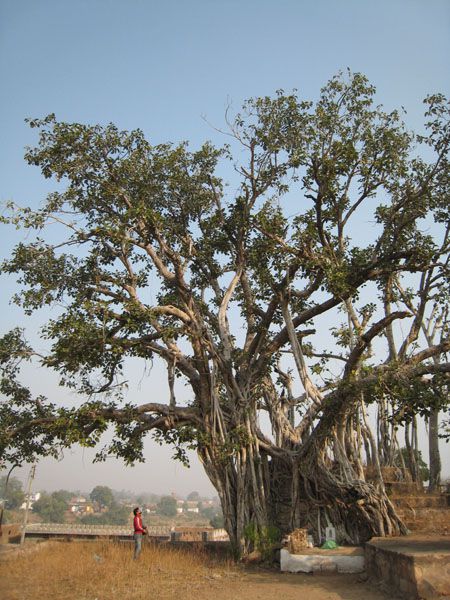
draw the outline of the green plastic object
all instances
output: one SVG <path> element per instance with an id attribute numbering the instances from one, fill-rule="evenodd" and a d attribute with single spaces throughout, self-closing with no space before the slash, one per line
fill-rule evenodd
<path id="1" fill-rule="evenodd" d="M 334 549 L 338 548 L 338 546 L 335 541 L 331 540 L 327 540 L 326 543 L 325 541 L 321 547 L 321 549 Z"/>

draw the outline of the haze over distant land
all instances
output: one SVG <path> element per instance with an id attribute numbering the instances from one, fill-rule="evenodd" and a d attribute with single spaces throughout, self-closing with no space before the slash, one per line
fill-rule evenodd
<path id="1" fill-rule="evenodd" d="M 141 128 L 152 143 L 189 139 L 193 149 L 208 138 L 220 146 L 228 140 L 213 127 L 224 128 L 227 104 L 237 111 L 246 98 L 274 93 L 278 89 L 298 88 L 304 98 L 316 98 L 322 85 L 332 76 L 346 67 L 365 73 L 377 89 L 377 100 L 389 110 L 404 106 L 407 125 L 414 130 L 422 130 L 423 117 L 422 99 L 431 92 L 449 92 L 450 52 L 450 3 L 446 0 L 380 0 L 376 2 L 318 0 L 311 2 L 260 0 L 213 2 L 194 0 L 187 2 L 126 2 L 115 0 L 64 2 L 57 0 L 3 0 L 0 9 L 0 126 L 3 142 L 0 148 L 0 201 L 14 200 L 18 205 L 37 205 L 56 184 L 43 179 L 38 170 L 27 166 L 23 160 L 24 146 L 36 144 L 36 135 L 24 122 L 25 117 L 41 117 L 53 111 L 60 120 L 94 123 L 114 122 L 120 129 Z M 92 465 L 93 451 L 79 448 L 66 451 L 60 463 L 47 458 L 38 465 L 34 487 L 51 491 L 59 488 L 89 490 L 100 484 L 113 488 L 162 493 L 173 491 L 183 496 L 195 489 L 204 496 L 215 493 L 195 455 L 191 454 L 191 470 L 171 460 L 172 450 L 148 440 L 146 450 L 147 463 L 130 468 L 115 460 Z M 167 377 L 156 362 L 151 373 L 143 372 L 142 366 L 130 365 L 129 401 L 167 401 Z M 32 342 L 49 312 L 27 318 L 18 307 L 9 305 L 9 298 L 17 289 L 14 280 L 2 280 L 0 325 L 1 335 L 17 324 L 25 327 Z M 77 401 L 69 392 L 57 391 L 55 376 L 33 369 L 25 373 L 26 383 L 53 400 Z M 6 257 L 19 239 L 16 229 L 2 227 L 1 258 Z M 442 442 L 443 477 L 450 475 L 450 452 Z M 189 400 L 188 390 L 178 389 L 180 399 Z M 25 481 L 29 469 L 23 467 L 18 476 Z"/>
<path id="2" fill-rule="evenodd" d="M 216 495 L 216 491 L 204 474 L 195 454 L 191 454 L 191 468 L 186 468 L 180 463 L 172 460 L 167 448 L 163 448 L 152 444 L 147 453 L 148 458 L 147 462 L 138 464 L 134 467 L 126 467 L 119 461 L 112 459 L 105 464 L 92 464 L 93 452 L 85 449 L 75 448 L 64 453 L 64 459 L 59 462 L 49 459 L 41 462 L 37 466 L 33 489 L 37 490 L 55 491 L 60 489 L 77 490 L 88 493 L 97 485 L 105 485 L 116 490 L 128 490 L 134 493 L 151 493 L 162 495 L 174 492 L 178 497 L 185 497 L 192 491 L 198 491 L 201 496 L 212 497 Z M 25 487 L 30 470 L 28 466 L 14 471 L 14 475 L 22 481 Z"/>

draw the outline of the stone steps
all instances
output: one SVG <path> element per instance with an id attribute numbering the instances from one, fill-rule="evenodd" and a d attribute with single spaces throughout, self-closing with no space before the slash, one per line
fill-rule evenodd
<path id="1" fill-rule="evenodd" d="M 398 491 L 390 495 L 390 499 L 408 529 L 414 533 L 441 535 L 450 535 L 450 494 L 446 493 L 412 493 L 402 494 Z"/>
<path id="2" fill-rule="evenodd" d="M 450 497 L 446 494 L 424 494 L 422 495 L 403 495 L 399 496 L 395 495 L 390 496 L 390 499 L 396 508 L 403 509 L 401 508 L 410 509 L 426 508 L 441 509 L 447 509 L 449 506 L 449 501 Z"/>
<path id="3" fill-rule="evenodd" d="M 393 496 L 410 495 L 418 495 L 423 493 L 423 488 L 421 484 L 417 482 L 407 481 L 385 481 L 384 482 L 386 490 L 388 494 Z"/>
<path id="4" fill-rule="evenodd" d="M 415 533 L 425 533 L 441 535 L 450 535 L 450 509 L 419 508 L 417 509 L 401 509 L 397 511 L 408 529 Z"/>

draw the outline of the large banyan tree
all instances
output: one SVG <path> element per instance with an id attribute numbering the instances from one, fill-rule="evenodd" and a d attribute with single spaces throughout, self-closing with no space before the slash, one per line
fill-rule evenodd
<path id="1" fill-rule="evenodd" d="M 426 133 L 420 136 L 407 131 L 397 112 L 387 112 L 373 103 L 374 89 L 360 73 L 332 78 L 315 104 L 286 93 L 250 100 L 235 118 L 227 120 L 230 145 L 218 150 L 209 143 L 193 152 L 184 144 L 151 145 L 140 130 L 125 132 L 114 127 L 58 122 L 53 115 L 29 124 L 39 130 L 39 144 L 25 153 L 27 162 L 61 183 L 39 209 L 11 207 L 7 221 L 28 230 L 28 243 L 18 243 L 2 271 L 16 275 L 22 287 L 15 299 L 28 313 L 51 306 L 54 315 L 41 330 L 49 352 L 39 357 L 16 328 L 1 339 L 0 358 L 3 369 L 0 442 L 3 459 L 18 462 L 54 452 L 57 445 L 97 444 L 102 433 L 113 426 L 113 439 L 99 454 L 113 454 L 131 462 L 142 459 L 144 437 L 149 433 L 174 445 L 183 460 L 185 448 L 194 448 L 220 498 L 226 526 L 235 547 L 241 549 L 247 525 L 262 533 L 269 524 L 286 531 L 299 526 L 313 528 L 318 538 L 326 525 L 333 524 L 341 543 L 406 532 L 385 491 L 381 468 L 399 456 L 398 423 L 437 413 L 448 404 L 448 364 L 449 201 L 447 184 L 448 112 L 442 95 L 426 98 Z M 61 384 L 80 392 L 80 404 L 70 408 L 38 396 L 19 382 L 20 363 L 29 359 L 60 373 Z M 125 360 L 163 360 L 167 369 L 167 401 L 155 397 L 152 376 L 148 379 L 148 403 L 137 404 L 122 385 Z M 189 386 L 190 393 L 180 403 L 180 385 Z M 231 176 L 227 187 L 218 172 Z"/>

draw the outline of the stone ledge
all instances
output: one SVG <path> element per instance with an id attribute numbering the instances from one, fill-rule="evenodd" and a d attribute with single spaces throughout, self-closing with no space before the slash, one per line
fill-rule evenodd
<path id="1" fill-rule="evenodd" d="M 450 596 L 450 538 L 442 536 L 409 536 L 396 538 L 375 538 L 365 544 L 366 558 L 366 569 L 370 578 L 378 582 L 382 581 L 390 590 L 408 600 L 432 600 Z"/>

